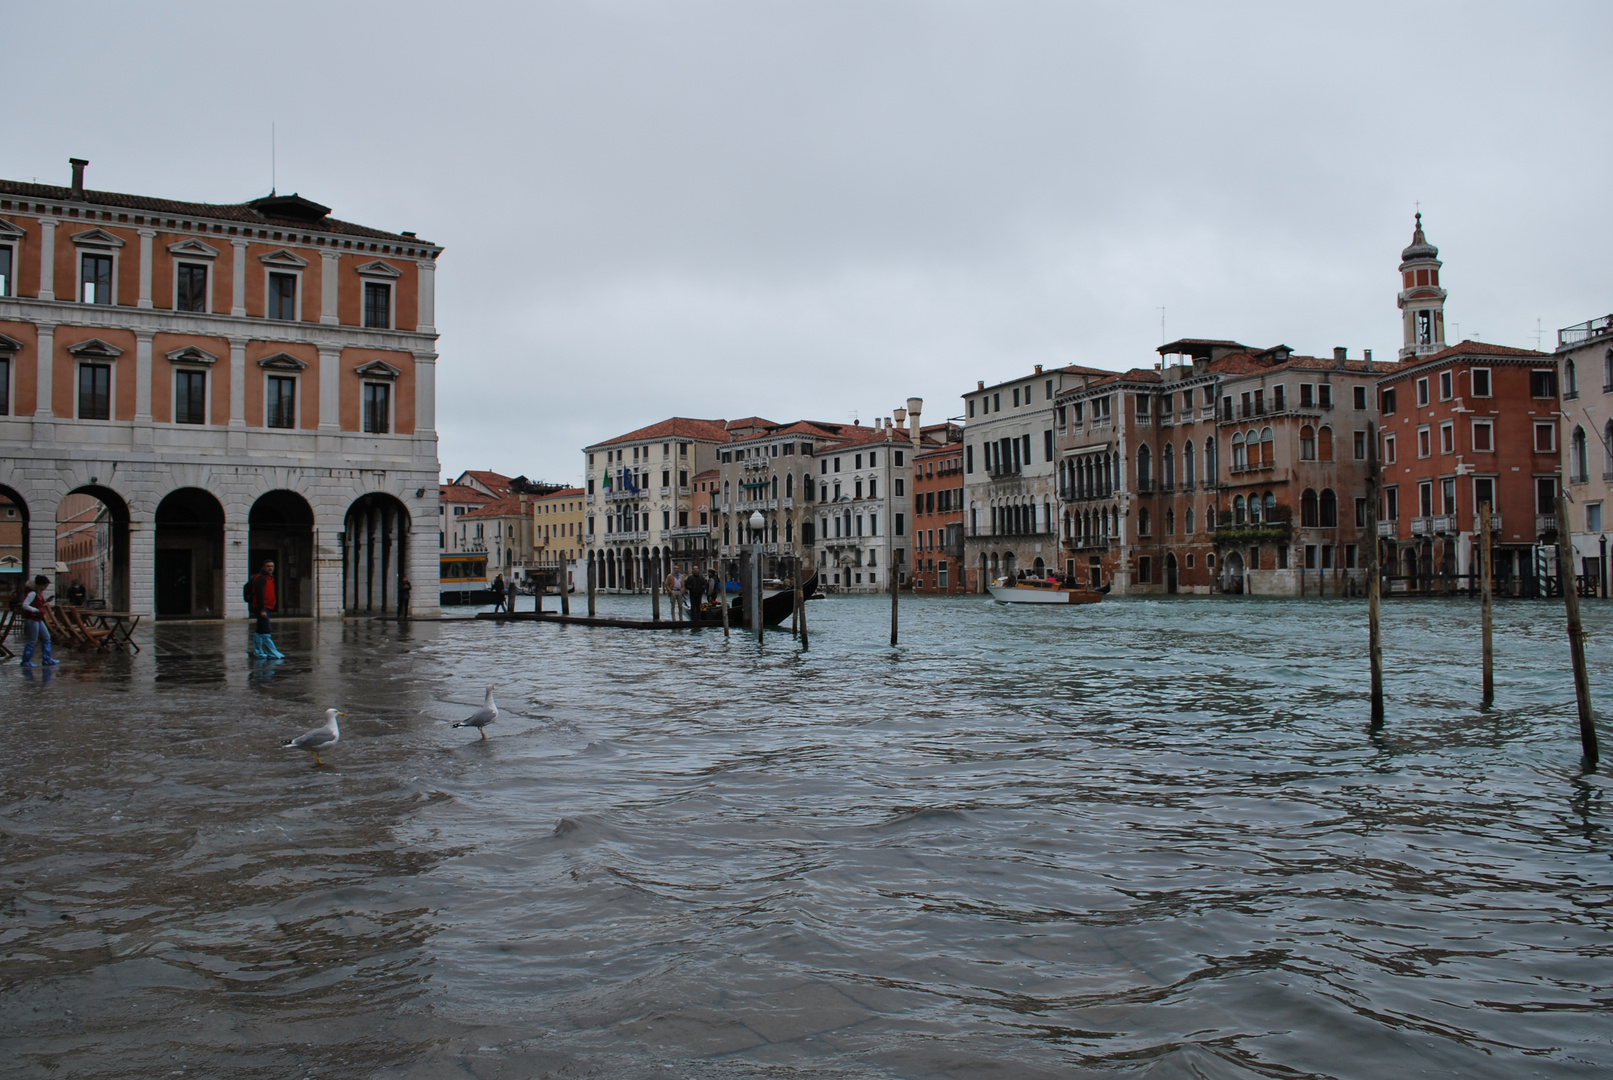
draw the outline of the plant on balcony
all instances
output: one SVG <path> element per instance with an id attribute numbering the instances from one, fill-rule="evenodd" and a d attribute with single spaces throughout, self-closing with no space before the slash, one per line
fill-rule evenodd
<path id="1" fill-rule="evenodd" d="M 1291 534 L 1289 522 L 1274 521 L 1258 525 L 1248 525 L 1219 527 L 1211 533 L 1213 542 L 1219 546 L 1246 546 L 1250 544 L 1266 543 L 1283 544 L 1289 541 Z"/>

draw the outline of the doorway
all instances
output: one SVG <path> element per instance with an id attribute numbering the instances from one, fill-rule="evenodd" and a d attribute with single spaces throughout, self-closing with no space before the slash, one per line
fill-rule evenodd
<path id="1" fill-rule="evenodd" d="M 155 596 L 157 617 L 223 618 L 224 595 L 223 565 L 225 513 L 215 496 L 199 488 L 180 488 L 166 495 L 157 508 L 155 518 Z"/>

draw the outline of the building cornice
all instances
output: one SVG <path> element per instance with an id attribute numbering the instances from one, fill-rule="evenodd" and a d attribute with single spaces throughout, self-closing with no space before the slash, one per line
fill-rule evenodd
<path id="1" fill-rule="evenodd" d="M 334 345 L 416 353 L 429 350 L 440 335 L 413 331 L 372 329 L 341 324 L 305 323 L 207 313 L 183 313 L 165 309 L 85 304 L 73 301 L 52 301 L 16 297 L 0 299 L 0 319 L 54 326 L 72 326 L 110 330 L 124 330 L 234 338 L 290 344 Z"/>

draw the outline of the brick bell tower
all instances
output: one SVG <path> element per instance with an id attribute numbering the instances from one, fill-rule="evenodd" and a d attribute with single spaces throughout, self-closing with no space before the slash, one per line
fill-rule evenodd
<path id="1" fill-rule="evenodd" d="M 1411 245 L 1403 250 L 1401 263 L 1402 285 L 1397 302 L 1402 312 L 1403 342 L 1399 357 L 1402 361 L 1433 354 L 1446 348 L 1443 309 L 1447 293 L 1439 284 L 1439 274 L 1442 264 L 1438 258 L 1438 249 L 1427 241 L 1418 211 Z"/>

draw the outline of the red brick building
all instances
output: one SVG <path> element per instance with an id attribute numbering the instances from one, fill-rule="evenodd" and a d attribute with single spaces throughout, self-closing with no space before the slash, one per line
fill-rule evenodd
<path id="1" fill-rule="evenodd" d="M 936 594 L 966 593 L 968 589 L 964 566 L 964 497 L 963 428 L 950 424 L 926 426 L 922 431 L 925 448 L 914 456 L 913 499 L 914 562 L 909 579 L 914 592 Z"/>

